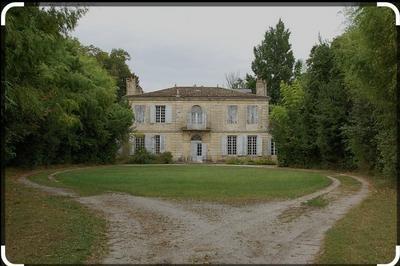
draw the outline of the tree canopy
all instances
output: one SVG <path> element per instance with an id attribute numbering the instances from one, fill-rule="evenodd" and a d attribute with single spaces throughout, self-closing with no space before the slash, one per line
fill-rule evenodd
<path id="1" fill-rule="evenodd" d="M 31 5 L 22 9 L 11 9 L 7 15 L 5 46 L 6 63 L 5 68 L 5 98 L 4 109 L 5 137 L 5 158 L 7 163 L 31 165 L 72 162 L 108 162 L 113 161 L 120 141 L 128 134 L 133 118 L 132 112 L 126 102 L 118 101 L 117 90 L 118 80 L 89 53 L 85 51 L 78 41 L 67 35 L 74 28 L 79 18 L 85 13 L 86 9 L 56 8 L 45 9 Z"/>
<path id="2" fill-rule="evenodd" d="M 290 35 L 290 31 L 286 29 L 283 22 L 280 18 L 275 28 L 270 27 L 266 33 L 260 45 L 254 47 L 254 59 L 251 66 L 253 71 L 257 77 L 266 81 L 268 87 L 268 91 L 272 104 L 278 103 L 280 99 L 280 85 L 282 81 L 286 83 L 290 82 L 293 76 L 293 69 L 295 61 L 289 40 Z"/>

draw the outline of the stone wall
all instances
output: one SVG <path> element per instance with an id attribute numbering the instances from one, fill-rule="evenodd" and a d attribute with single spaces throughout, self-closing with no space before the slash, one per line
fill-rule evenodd
<path id="1" fill-rule="evenodd" d="M 269 155 L 269 148 L 271 136 L 268 132 L 268 101 L 261 99 L 215 99 L 215 98 L 196 100 L 167 100 L 164 98 L 161 97 L 148 99 L 144 98 L 130 99 L 130 104 L 133 110 L 135 105 L 146 105 L 145 123 L 134 123 L 135 131 L 148 135 L 161 134 L 165 136 L 165 150 L 171 152 L 175 160 L 179 160 L 186 161 L 191 159 L 191 139 L 194 134 L 200 135 L 203 143 L 207 144 L 207 161 L 219 161 L 228 156 L 222 156 L 221 137 L 224 135 L 259 135 L 262 139 L 262 155 Z M 200 131 L 192 131 L 186 130 L 188 115 L 194 105 L 200 106 L 207 116 L 207 126 L 210 130 Z M 150 123 L 150 105 L 171 105 L 172 117 L 171 123 Z M 258 124 L 247 124 L 247 105 L 258 105 Z M 227 120 L 228 116 L 228 105 L 238 105 L 238 124 L 228 124 Z"/>

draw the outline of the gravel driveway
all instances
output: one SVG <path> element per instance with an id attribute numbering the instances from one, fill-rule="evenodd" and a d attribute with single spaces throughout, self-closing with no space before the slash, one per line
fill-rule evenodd
<path id="1" fill-rule="evenodd" d="M 279 264 L 285 263 L 312 263 L 320 248 L 325 232 L 352 207 L 362 201 L 369 192 L 368 183 L 363 179 L 354 176 L 362 185 L 360 190 L 351 193 L 341 190 L 339 179 L 328 177 L 333 181 L 331 185 L 319 191 L 292 200 L 245 205 L 240 207 L 222 204 L 198 202 L 169 201 L 155 198 L 140 197 L 119 193 L 110 193 L 87 197 L 80 197 L 68 190 L 39 185 L 30 181 L 25 176 L 20 179 L 24 184 L 55 194 L 72 197 L 83 204 L 104 214 L 109 223 L 108 239 L 110 252 L 105 257 L 103 263 L 112 264 L 157 263 L 245 263 Z M 301 203 L 321 195 L 329 199 L 329 204 L 322 208 L 307 207 Z"/>

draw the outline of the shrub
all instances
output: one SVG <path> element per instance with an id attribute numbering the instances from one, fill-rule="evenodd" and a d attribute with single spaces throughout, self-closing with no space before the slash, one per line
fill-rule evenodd
<path id="1" fill-rule="evenodd" d="M 133 155 L 129 157 L 128 163 L 135 164 L 168 164 L 173 162 L 172 158 L 172 154 L 169 152 L 165 152 L 155 155 L 151 153 L 144 149 L 138 151 Z"/>
<path id="2" fill-rule="evenodd" d="M 153 163 L 155 159 L 155 156 L 151 153 L 146 150 L 147 149 L 144 149 L 136 151 L 134 155 L 130 156 L 128 163 L 137 164 L 146 164 Z"/>
<path id="3" fill-rule="evenodd" d="M 225 162 L 226 164 L 245 165 L 274 165 L 277 163 L 269 156 L 265 156 L 263 157 L 231 157 L 226 159 Z"/>
<path id="4" fill-rule="evenodd" d="M 171 152 L 164 152 L 155 156 L 155 158 L 154 163 L 165 164 L 169 164 L 173 162 L 172 156 Z"/>

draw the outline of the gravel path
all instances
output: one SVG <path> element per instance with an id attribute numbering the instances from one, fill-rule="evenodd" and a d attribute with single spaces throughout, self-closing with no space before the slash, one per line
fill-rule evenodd
<path id="1" fill-rule="evenodd" d="M 362 183 L 360 191 L 345 194 L 340 188 L 340 181 L 333 177 L 328 177 L 333 181 L 331 185 L 319 191 L 292 200 L 245 205 L 240 207 L 214 203 L 169 201 L 152 198 L 140 197 L 119 193 L 110 193 L 87 197 L 78 197 L 74 192 L 64 189 L 43 186 L 30 181 L 24 175 L 20 180 L 25 184 L 58 195 L 69 196 L 91 208 L 102 212 L 109 223 L 108 239 L 110 251 L 102 262 L 107 264 L 164 263 L 253 263 L 271 264 L 294 263 L 298 264 L 312 263 L 320 248 L 325 232 L 352 207 L 361 202 L 369 192 L 368 184 L 364 179 L 353 177 Z M 329 199 L 329 205 L 323 208 L 304 207 L 303 202 L 321 195 Z"/>

